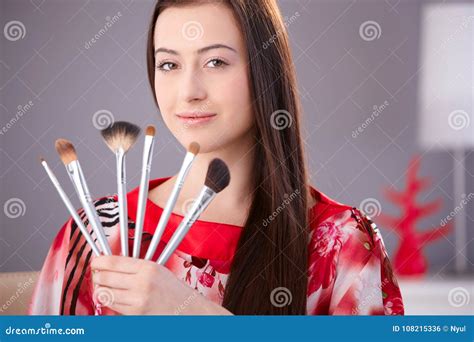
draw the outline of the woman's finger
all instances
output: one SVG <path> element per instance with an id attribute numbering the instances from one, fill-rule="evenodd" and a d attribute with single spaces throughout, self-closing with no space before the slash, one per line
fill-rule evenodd
<path id="1" fill-rule="evenodd" d="M 114 303 L 112 303 L 108 308 L 122 315 L 134 315 L 138 314 L 137 308 L 134 306 L 126 304 Z"/>
<path id="2" fill-rule="evenodd" d="M 133 288 L 135 284 L 136 280 L 136 275 L 132 274 L 125 273 L 121 273 L 113 271 L 102 270 L 97 272 L 93 272 L 93 283 L 100 286 L 116 289 L 124 289 L 124 290 Z"/>
<path id="3" fill-rule="evenodd" d="M 107 270 L 117 272 L 128 273 L 133 274 L 138 272 L 139 268 L 139 264 L 140 260 L 134 258 L 121 256 L 110 256 L 102 255 L 94 258 L 91 263 L 91 268 L 93 271 L 98 270 Z"/>
<path id="4" fill-rule="evenodd" d="M 97 286 L 94 291 L 93 295 L 96 301 L 98 302 L 103 306 L 109 307 L 114 309 L 110 306 L 119 304 L 126 305 L 131 305 L 135 302 L 134 297 L 130 291 L 128 290 L 110 288 L 102 286 Z"/>

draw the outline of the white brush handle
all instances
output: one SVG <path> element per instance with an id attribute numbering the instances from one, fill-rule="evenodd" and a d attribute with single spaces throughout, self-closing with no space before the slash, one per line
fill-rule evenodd
<path id="1" fill-rule="evenodd" d="M 124 151 L 121 147 L 116 154 L 117 183 L 117 191 L 119 210 L 120 233 L 121 249 L 122 256 L 129 256 L 128 239 L 128 213 L 126 191 L 126 176 L 125 159 L 125 155 Z"/>
<path id="2" fill-rule="evenodd" d="M 154 254 L 159 243 L 163 233 L 169 220 L 169 218 L 175 205 L 180 192 L 183 186 L 186 177 L 195 158 L 195 154 L 187 152 L 173 188 L 169 198 L 168 199 L 165 207 L 161 215 L 145 257 L 146 260 L 151 260 Z"/>
<path id="3" fill-rule="evenodd" d="M 134 242 L 133 255 L 134 258 L 139 258 L 140 254 L 142 234 L 143 232 L 143 224 L 145 215 L 146 203 L 148 195 L 149 182 L 151 165 L 152 156 L 153 152 L 153 148 L 154 136 L 147 135 L 145 139 L 142 163 L 142 168 L 141 177 L 138 200 L 137 211 L 135 226 Z"/>
<path id="4" fill-rule="evenodd" d="M 184 238 L 193 224 L 198 219 L 201 214 L 207 207 L 214 198 L 216 194 L 213 190 L 206 186 L 204 186 L 200 193 L 198 197 L 191 208 L 183 219 L 164 249 L 157 261 L 158 264 L 163 265 L 165 264 Z"/>
<path id="5" fill-rule="evenodd" d="M 102 225 L 100 220 L 95 209 L 88 187 L 80 165 L 78 159 L 68 164 L 66 167 L 70 175 L 72 181 L 75 186 L 78 196 L 91 225 L 96 235 L 103 252 L 106 255 L 112 255 L 112 253 Z"/>
<path id="6" fill-rule="evenodd" d="M 93 240 L 90 234 L 84 225 L 82 221 L 59 182 L 53 172 L 49 167 L 46 161 L 42 161 L 42 164 L 51 181 L 52 182 L 70 214 L 76 223 L 87 242 L 96 256 L 100 256 L 100 251 Z"/>

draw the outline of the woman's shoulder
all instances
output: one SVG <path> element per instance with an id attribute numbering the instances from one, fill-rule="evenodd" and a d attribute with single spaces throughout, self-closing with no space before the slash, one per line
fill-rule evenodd
<path id="1" fill-rule="evenodd" d="M 346 216 L 353 211 L 358 209 L 353 206 L 346 204 L 340 202 L 330 197 L 323 192 L 319 189 L 311 185 L 309 191 L 310 198 L 309 203 L 310 203 L 309 220 L 311 231 L 315 229 L 322 224 L 327 221 L 332 222 L 340 220 L 340 217 L 345 215 Z"/>
<path id="2" fill-rule="evenodd" d="M 357 254 L 357 250 L 364 251 L 372 251 L 378 242 L 383 243 L 381 235 L 375 222 L 358 207 L 341 203 L 331 198 L 322 192 L 312 187 L 311 190 L 312 194 L 316 200 L 316 204 L 310 209 L 310 222 L 309 226 L 310 240 L 310 257 L 338 257 L 340 250 L 349 245 L 351 250 Z"/>
<path id="3" fill-rule="evenodd" d="M 375 222 L 359 208 L 337 202 L 317 190 L 312 191 L 321 199 L 312 209 L 311 214 L 312 218 L 309 243 L 309 262 L 308 311 L 315 313 L 328 311 L 337 314 L 403 314 L 403 305 L 399 288 L 381 235 Z M 365 293 L 371 293 L 370 297 L 374 303 L 364 303 Z M 373 295 L 380 292 L 380 295 Z"/>

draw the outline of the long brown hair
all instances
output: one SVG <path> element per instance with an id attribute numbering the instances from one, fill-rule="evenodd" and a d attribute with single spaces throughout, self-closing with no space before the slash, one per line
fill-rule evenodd
<path id="1" fill-rule="evenodd" d="M 238 20 L 246 45 L 249 64 L 248 70 L 251 89 L 252 103 L 256 124 L 256 154 L 253 178 L 255 183 L 252 201 L 247 220 L 240 237 L 224 293 L 223 306 L 235 314 L 259 315 L 306 314 L 308 250 L 308 198 L 309 186 L 300 129 L 300 104 L 298 100 L 295 74 L 285 25 L 275 0 L 217 0 L 229 6 Z M 180 0 L 159 0 L 155 6 L 148 33 L 147 60 L 149 82 L 154 95 L 154 83 L 155 67 L 153 38 L 155 25 L 159 14 L 167 7 L 194 4 L 198 1 Z"/>

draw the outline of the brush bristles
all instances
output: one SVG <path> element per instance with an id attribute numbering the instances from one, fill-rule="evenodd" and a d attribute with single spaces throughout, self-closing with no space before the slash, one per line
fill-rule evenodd
<path id="1" fill-rule="evenodd" d="M 123 121 L 118 121 L 113 123 L 105 129 L 101 130 L 101 134 L 105 141 L 108 147 L 114 152 L 121 148 L 123 149 L 125 153 L 133 146 L 137 139 L 141 131 L 139 127 L 131 123 Z"/>
<path id="2" fill-rule="evenodd" d="M 45 161 L 45 159 L 41 156 L 39 157 L 40 163 L 46 162 Z"/>
<path id="3" fill-rule="evenodd" d="M 192 153 L 192 154 L 196 155 L 198 154 L 200 149 L 200 145 L 196 142 L 191 142 L 188 148 L 188 152 Z"/>
<path id="4" fill-rule="evenodd" d="M 210 188 L 215 192 L 218 193 L 228 186 L 230 182 L 230 173 L 228 168 L 225 162 L 220 159 L 216 158 L 210 162 L 206 176 L 205 185 Z"/>
<path id="5" fill-rule="evenodd" d="M 74 147 L 72 143 L 69 141 L 65 139 L 60 139 L 56 140 L 55 145 L 57 151 L 63 163 L 66 165 L 72 162 L 73 161 L 77 160 L 77 155 Z"/>
<path id="6" fill-rule="evenodd" d="M 146 135 L 149 136 L 154 136 L 155 134 L 155 127 L 153 125 L 149 125 L 148 127 L 147 125 L 146 131 Z"/>

